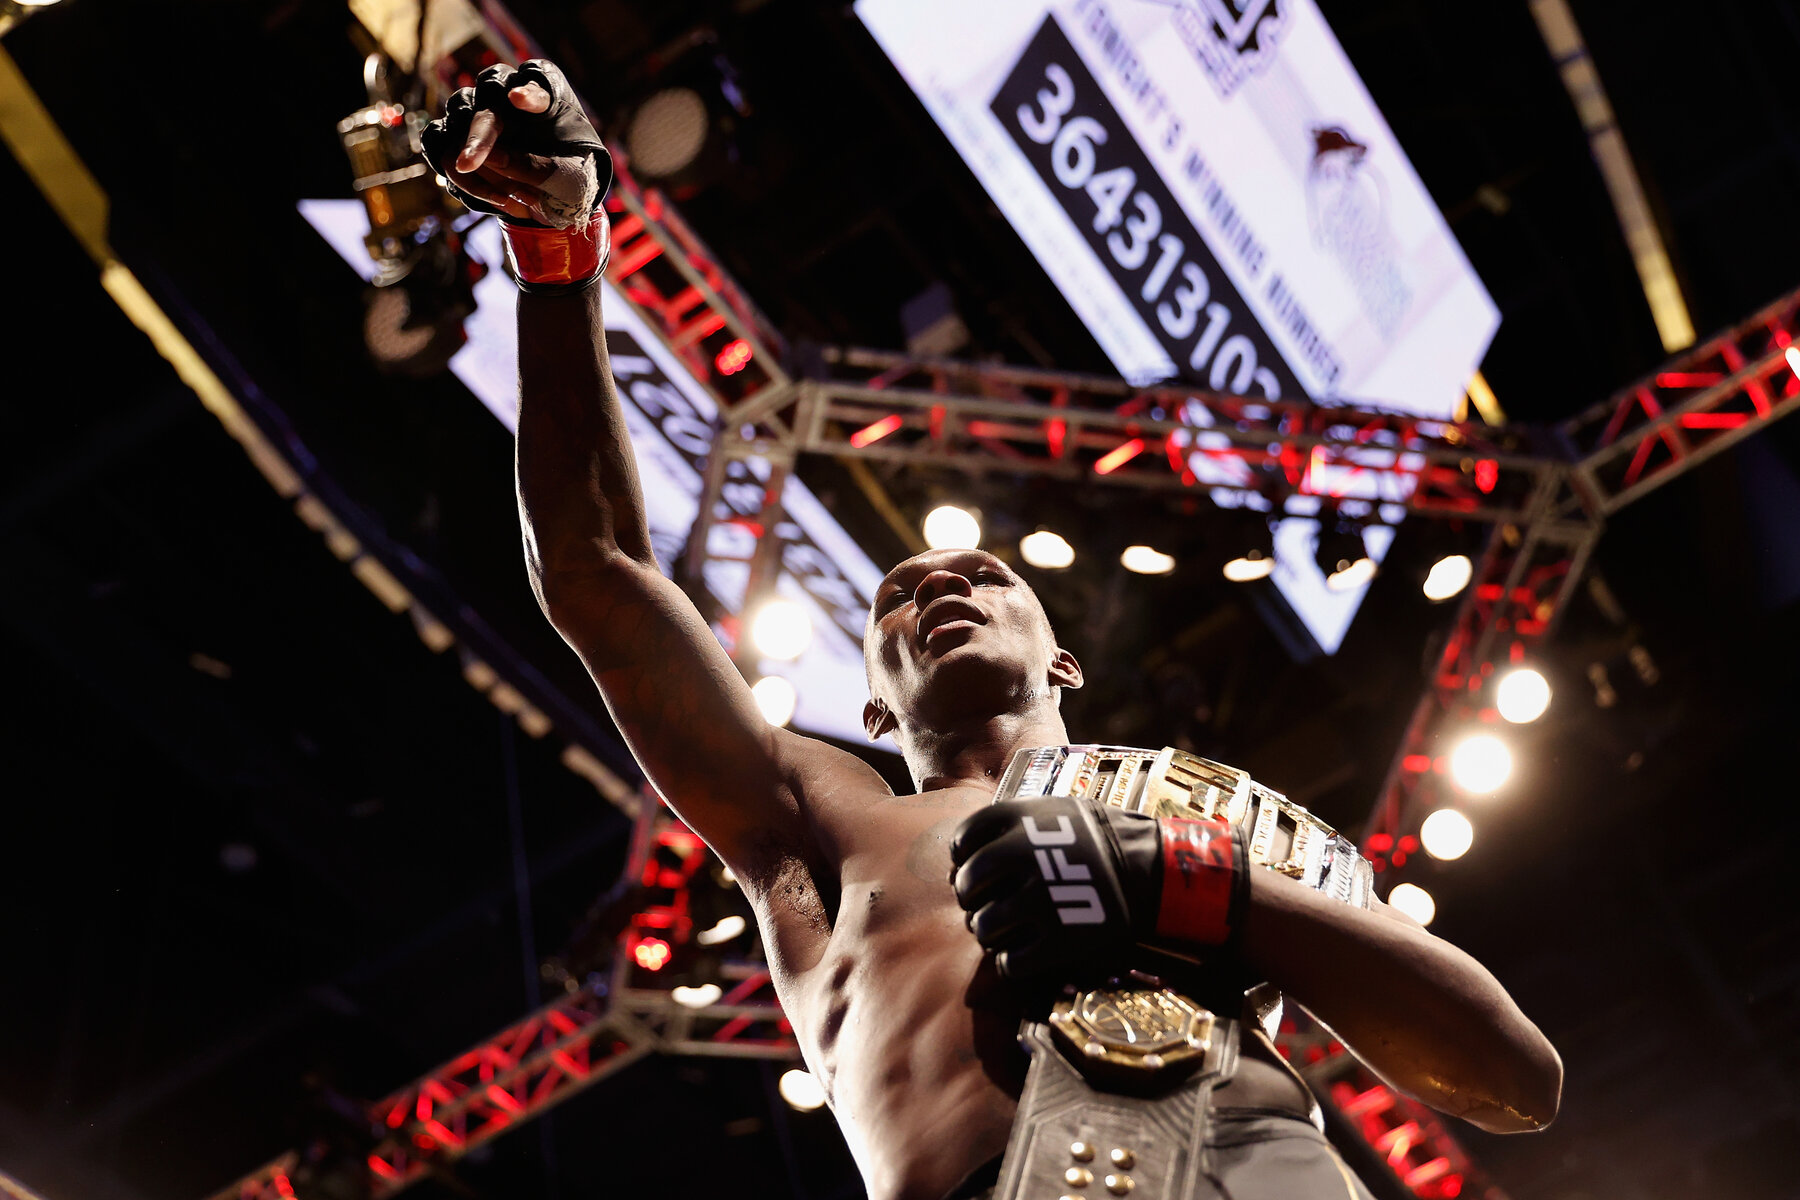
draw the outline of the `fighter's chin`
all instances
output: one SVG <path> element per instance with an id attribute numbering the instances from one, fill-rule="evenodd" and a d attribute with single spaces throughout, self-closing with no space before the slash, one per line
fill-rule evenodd
<path id="1" fill-rule="evenodd" d="M 959 712 L 991 702 L 1002 703 L 1015 692 L 1023 669 L 1020 663 L 995 653 L 967 634 L 953 634 L 934 644 L 921 655 L 918 663 L 922 677 L 919 697 L 927 709 Z"/>

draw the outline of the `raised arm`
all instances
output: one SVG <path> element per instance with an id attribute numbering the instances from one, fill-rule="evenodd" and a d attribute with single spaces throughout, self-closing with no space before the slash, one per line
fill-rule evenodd
<path id="1" fill-rule="evenodd" d="M 745 683 L 690 600 L 659 571 L 650 544 L 638 475 L 607 354 L 597 278 L 605 257 L 606 216 L 598 204 L 609 170 L 606 152 L 557 68 L 535 59 L 517 70 L 493 67 L 453 99 L 426 138 L 426 152 L 466 202 L 499 216 L 521 288 L 517 312 L 520 374 L 516 472 L 525 553 L 531 584 L 547 617 L 583 660 L 640 764 L 669 803 L 733 866 L 749 865 L 771 839 L 781 848 L 797 846 L 800 781 L 846 754 L 766 724 Z"/>
<path id="2" fill-rule="evenodd" d="M 793 753 L 820 746 L 768 725 L 739 673 L 689 599 L 660 572 L 652 554 L 637 474 L 605 348 L 599 287 L 573 295 L 519 297 L 520 403 L 517 444 L 517 485 L 528 572 L 545 614 L 586 664 L 634 754 L 663 795 L 728 860 L 744 852 L 756 831 L 783 831 L 795 817 Z"/>

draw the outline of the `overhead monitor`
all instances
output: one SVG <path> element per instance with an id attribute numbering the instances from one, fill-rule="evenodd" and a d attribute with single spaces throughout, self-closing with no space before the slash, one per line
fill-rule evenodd
<path id="1" fill-rule="evenodd" d="M 760 663 L 763 673 L 787 677 L 797 692 L 794 728 L 847 740 L 862 740 L 861 710 L 868 695 L 860 640 L 868 604 L 883 574 L 803 483 L 790 476 L 781 495 L 788 524 L 776 531 L 784 544 L 777 593 L 804 606 L 814 630 L 809 647 L 794 661 Z M 702 472 L 718 410 L 707 391 L 610 283 L 602 280 L 607 344 L 639 471 L 653 547 L 662 570 L 669 573 L 693 526 L 703 486 Z M 509 431 L 516 429 L 518 401 L 514 286 L 502 270 L 499 231 L 490 220 L 469 230 L 469 248 L 474 257 L 495 267 L 475 287 L 477 310 L 464 324 L 469 339 L 451 360 L 451 370 Z M 301 215 L 367 280 L 376 268 L 363 244 L 369 221 L 359 200 L 302 200 Z M 709 591 L 730 611 L 740 611 L 748 573 L 744 547 L 732 547 L 731 540 L 747 536 L 737 525 L 714 524 L 712 549 L 728 557 L 709 559 L 704 580 Z M 766 481 L 747 477 L 728 481 L 723 500 L 740 515 L 753 519 L 760 510 Z M 738 462 L 734 470 L 753 473 L 758 465 Z"/>
<path id="2" fill-rule="evenodd" d="M 1497 310 L 1312 0 L 942 0 L 856 0 L 857 13 L 1118 369 L 1132 384 L 1182 380 L 1200 389 L 1268 399 L 1297 398 L 1448 418 L 1498 327 Z M 1284 558 L 1276 583 L 1322 649 L 1335 651 L 1366 588 L 1328 593 L 1308 555 Z M 1403 476 L 1341 470 L 1333 480 L 1322 471 L 1309 490 L 1375 503 L 1405 501 Z M 1190 463 L 1200 483 L 1227 489 L 1242 483 L 1242 465 L 1196 452 Z M 1278 546 L 1294 545 L 1314 524 L 1290 519 L 1277 534 Z M 1206 445 L 1204 407 L 1194 405 L 1196 450 Z"/>

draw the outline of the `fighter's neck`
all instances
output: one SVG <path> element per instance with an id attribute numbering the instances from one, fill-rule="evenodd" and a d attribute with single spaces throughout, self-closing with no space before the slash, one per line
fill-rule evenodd
<path id="1" fill-rule="evenodd" d="M 908 731 L 906 757 L 910 773 L 921 792 L 971 784 L 995 788 L 1017 748 L 1067 744 L 1070 739 L 1058 710 L 1052 701 L 1034 705 L 1022 712 L 989 715 L 945 728 Z"/>

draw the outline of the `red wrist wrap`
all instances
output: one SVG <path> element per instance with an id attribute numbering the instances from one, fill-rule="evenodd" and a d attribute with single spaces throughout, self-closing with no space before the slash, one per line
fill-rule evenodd
<path id="1" fill-rule="evenodd" d="M 1235 849 L 1233 829 L 1227 821 L 1165 818 L 1160 821 L 1163 868 L 1160 905 L 1155 934 L 1205 946 L 1222 946 L 1229 940 L 1237 914 L 1234 910 L 1241 868 Z"/>
<path id="2" fill-rule="evenodd" d="M 508 261 L 521 288 L 530 292 L 557 292 L 581 290 L 598 278 L 604 269 L 610 245 L 610 227 L 604 208 L 598 208 L 586 223 L 562 229 L 523 225 L 503 221 L 501 225 Z"/>

